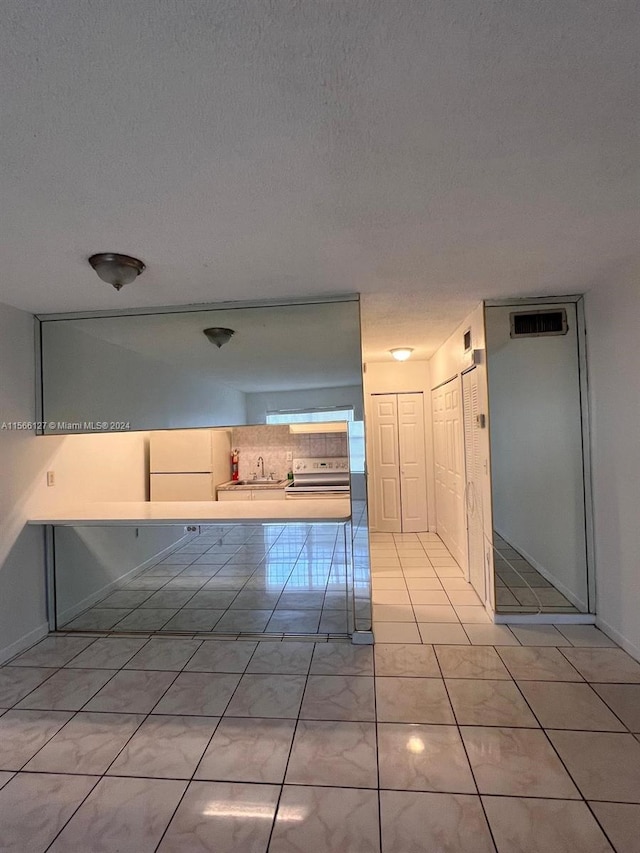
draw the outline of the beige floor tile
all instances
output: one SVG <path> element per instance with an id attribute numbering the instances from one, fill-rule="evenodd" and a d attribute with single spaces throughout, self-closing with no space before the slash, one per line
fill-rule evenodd
<path id="1" fill-rule="evenodd" d="M 285 781 L 289 784 L 314 785 L 331 785 L 344 787 L 377 788 L 376 726 L 373 722 L 324 721 L 300 720 L 297 726 Z"/>
<path id="2" fill-rule="evenodd" d="M 505 681 L 485 679 L 446 679 L 445 682 L 458 724 L 467 725 L 521 727 L 538 727 L 538 723 L 513 681 Z"/>
<path id="3" fill-rule="evenodd" d="M 79 775 L 70 776 L 47 773 L 43 774 L 19 773 L 0 790 L 0 822 L 2 829 L 0 848 L 8 853 L 34 853 L 48 849 L 49 845 L 98 781 L 96 777 Z M 78 846 L 77 850 L 86 849 Z"/>
<path id="4" fill-rule="evenodd" d="M 440 580 L 446 591 L 454 591 L 475 592 L 473 588 L 464 577 L 444 577 Z"/>
<path id="5" fill-rule="evenodd" d="M 454 605 L 454 609 L 461 622 L 473 624 L 480 623 L 492 624 L 490 616 L 482 606 L 478 607 L 478 606 Z"/>
<path id="6" fill-rule="evenodd" d="M 194 778 L 226 781 L 264 783 L 282 783 L 293 738 L 296 720 L 286 720 L 251 718 L 224 718 L 220 722 L 211 741 L 202 758 Z"/>
<path id="7" fill-rule="evenodd" d="M 49 849 L 53 853 L 75 853 L 79 851 L 118 850 L 132 850 L 149 853 L 155 849 L 187 785 L 185 781 L 161 779 L 128 779 L 103 777 Z"/>
<path id="8" fill-rule="evenodd" d="M 482 799 L 499 853 L 512 853 L 517 850 L 529 853 L 608 853 L 614 852 L 585 803 L 580 802 L 545 799 L 482 796 Z"/>
<path id="9" fill-rule="evenodd" d="M 638 853 L 638 839 L 640 839 L 640 805 L 602 802 L 591 802 L 590 805 L 596 817 L 615 846 L 617 853 Z"/>
<path id="10" fill-rule="evenodd" d="M 361 646 L 344 643 L 315 643 L 313 650 L 313 657 L 311 664 L 310 673 L 314 675 L 373 675 L 373 646 Z"/>
<path id="11" fill-rule="evenodd" d="M 166 714 L 214 716 L 219 716 L 223 714 L 240 680 L 240 674 L 219 673 L 181 672 L 169 689 L 153 709 L 152 714 Z"/>
<path id="12" fill-rule="evenodd" d="M 383 722 L 451 724 L 455 721 L 443 680 L 438 678 L 388 677 L 376 677 L 377 720 Z"/>
<path id="13" fill-rule="evenodd" d="M 513 677 L 517 680 L 582 681 L 580 674 L 573 668 L 557 649 L 544 647 L 499 647 L 498 652 Z"/>
<path id="14" fill-rule="evenodd" d="M 526 625 L 522 626 L 514 625 L 510 628 L 523 646 L 568 646 L 572 644 L 561 634 L 555 626 L 551 625 Z"/>
<path id="15" fill-rule="evenodd" d="M 616 647 L 616 643 L 594 625 L 567 625 L 561 624 L 557 626 L 559 632 L 570 641 L 573 646 L 580 647 Z"/>
<path id="16" fill-rule="evenodd" d="M 504 625 L 486 624 L 475 624 L 464 623 L 463 627 L 473 645 L 520 645 L 518 640 L 508 626 Z"/>
<path id="17" fill-rule="evenodd" d="M 562 650 L 565 656 L 587 681 L 607 683 L 640 683 L 640 664 L 621 649 L 601 648 L 570 648 Z"/>
<path id="18" fill-rule="evenodd" d="M 352 853 L 380 853 L 379 838 L 378 795 L 374 790 L 303 786 L 284 786 L 268 853 Z M 234 847 L 235 851 L 250 849 L 246 847 Z"/>
<path id="19" fill-rule="evenodd" d="M 399 573 L 397 577 L 382 577 L 376 574 L 372 575 L 372 587 L 374 592 L 379 591 L 407 591 L 407 585 L 402 575 Z"/>
<path id="20" fill-rule="evenodd" d="M 449 605 L 450 601 L 444 590 L 410 590 L 410 600 L 413 605 Z"/>
<path id="21" fill-rule="evenodd" d="M 435 650 L 444 678 L 459 678 L 511 680 L 507 670 L 494 648 L 486 646 L 473 646 L 465 647 L 441 645 L 436 645 Z"/>
<path id="22" fill-rule="evenodd" d="M 378 723 L 378 749 L 380 772 L 380 787 L 391 789 L 470 793 L 476 793 L 475 785 L 457 727 L 444 725 L 416 725 L 392 723 Z"/>
<path id="23" fill-rule="evenodd" d="M 453 607 L 449 605 L 425 605 L 414 605 L 415 617 L 418 622 L 457 623 L 460 621 Z"/>
<path id="24" fill-rule="evenodd" d="M 282 675 L 244 674 L 226 710 L 226 716 L 281 718 L 295 718 L 298 714 L 305 685 L 305 676 L 297 675 Z"/>
<path id="25" fill-rule="evenodd" d="M 158 849 L 158 853 L 204 853 L 213 849 L 217 853 L 238 853 L 242 851 L 265 851 L 268 843 L 273 818 L 277 806 L 279 787 L 271 785 L 256 785 L 225 782 L 193 782 L 189 787 L 176 812 Z M 215 838 L 215 848 L 208 842 Z"/>
<path id="26" fill-rule="evenodd" d="M 406 579 L 406 586 L 410 593 L 414 591 L 424 590 L 443 591 L 443 583 L 436 577 L 410 577 Z"/>
<path id="27" fill-rule="evenodd" d="M 477 594 L 472 590 L 452 590 L 447 590 L 447 594 L 452 604 L 456 606 L 478 606 L 483 607 L 483 604 Z"/>
<path id="28" fill-rule="evenodd" d="M 513 796 L 525 796 L 571 799 L 578 799 L 579 795 L 572 781 L 542 731 L 523 728 L 496 728 L 463 726 L 461 732 L 480 793 Z"/>
<path id="29" fill-rule="evenodd" d="M 386 605 L 373 605 L 373 619 L 377 622 L 415 622 L 415 616 L 413 608 L 410 604 L 397 604 L 395 605 L 390 604 Z"/>
<path id="30" fill-rule="evenodd" d="M 380 590 L 374 585 L 372 592 L 372 601 L 374 606 L 379 605 L 396 605 L 400 604 L 405 605 L 410 605 L 412 600 L 410 598 L 406 588 L 398 590 Z"/>
<path id="31" fill-rule="evenodd" d="M 376 642 L 391 643 L 422 643 L 421 636 L 415 623 L 389 622 L 380 622 L 374 620 L 373 630 Z"/>
<path id="32" fill-rule="evenodd" d="M 527 701 L 540 721 L 541 725 L 546 728 L 597 731 L 624 731 L 624 727 L 588 684 L 576 683 L 521 681 L 519 686 Z"/>
<path id="33" fill-rule="evenodd" d="M 479 797 L 461 794 L 400 791 L 381 791 L 380 796 L 381 813 L 382 853 L 421 853 L 425 851 L 449 851 L 457 853 L 494 853 L 494 848 Z"/>
<path id="34" fill-rule="evenodd" d="M 371 722 L 375 720 L 374 678 L 365 676 L 316 675 L 309 675 L 300 714 L 301 719 Z"/>
<path id="35" fill-rule="evenodd" d="M 7 771 L 18 771 L 74 716 L 71 711 L 23 710 L 11 710 L 0 716 L 0 770 Z"/>
<path id="36" fill-rule="evenodd" d="M 461 624 L 447 623 L 419 623 L 418 625 L 423 642 L 433 644 L 449 644 L 470 645 L 469 639 Z"/>
<path id="37" fill-rule="evenodd" d="M 462 570 L 456 565 L 439 565 L 434 567 L 437 576 L 441 578 L 463 578 Z"/>
<path id="38" fill-rule="evenodd" d="M 403 567 L 403 574 L 406 580 L 420 578 L 437 578 L 436 570 L 432 567 L 426 565 L 422 567 Z"/>
<path id="39" fill-rule="evenodd" d="M 394 644 L 376 643 L 374 647 L 376 676 L 402 676 L 425 677 L 440 677 L 440 669 L 432 646 L 428 645 L 406 644 Z"/>
<path id="40" fill-rule="evenodd" d="M 550 738 L 586 800 L 587 799 L 640 803 L 640 743 L 630 734 L 595 732 L 561 731 L 553 730 L 548 732 Z"/>
<path id="41" fill-rule="evenodd" d="M 640 685 L 634 684 L 592 684 L 593 688 L 627 727 L 631 732 L 640 733 Z"/>

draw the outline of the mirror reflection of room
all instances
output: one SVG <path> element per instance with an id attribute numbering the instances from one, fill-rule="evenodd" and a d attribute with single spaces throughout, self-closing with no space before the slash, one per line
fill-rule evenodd
<path id="1" fill-rule="evenodd" d="M 564 304 L 494 306 L 486 308 L 486 323 L 490 412 L 496 609 L 503 613 L 570 613 L 589 611 L 583 454 L 584 438 L 582 424 L 578 316 L 575 302 Z"/>

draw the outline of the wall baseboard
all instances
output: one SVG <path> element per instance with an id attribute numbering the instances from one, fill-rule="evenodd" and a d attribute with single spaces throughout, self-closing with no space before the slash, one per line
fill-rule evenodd
<path id="1" fill-rule="evenodd" d="M 44 622 L 39 626 L 4 648 L 0 649 L 0 665 L 4 663 L 32 646 L 44 637 L 49 633 L 48 623 Z"/>
<path id="2" fill-rule="evenodd" d="M 640 662 L 640 648 L 625 637 L 616 629 L 596 614 L 595 622 L 596 626 L 601 629 L 604 633 L 617 643 L 620 647 L 635 659 Z"/>
<path id="3" fill-rule="evenodd" d="M 56 623 L 58 630 L 68 622 L 104 598 L 124 582 L 132 579 L 193 539 L 197 537 L 198 533 L 189 533 L 143 562 L 103 587 L 99 590 L 56 616 Z"/>

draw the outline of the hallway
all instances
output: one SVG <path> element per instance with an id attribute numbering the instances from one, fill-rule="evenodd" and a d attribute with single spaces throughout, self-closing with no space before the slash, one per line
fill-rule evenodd
<path id="1" fill-rule="evenodd" d="M 374 648 L 341 642 L 224 640 L 212 638 L 50 636 L 0 669 L 0 851 L 15 853 L 203 853 L 419 853 L 445 849 L 457 853 L 548 853 L 636 853 L 640 821 L 640 666 L 592 626 L 530 627 L 515 629 L 508 645 L 493 646 L 471 632 L 466 645 L 379 642 Z"/>

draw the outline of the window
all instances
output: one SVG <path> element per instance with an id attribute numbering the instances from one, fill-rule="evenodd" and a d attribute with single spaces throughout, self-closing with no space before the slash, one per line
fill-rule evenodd
<path id="1" fill-rule="evenodd" d="M 355 473 L 364 473 L 365 457 L 364 422 L 354 420 L 353 408 L 343 409 L 321 409 L 302 411 L 289 411 L 267 412 L 266 417 L 266 424 L 315 423 L 338 421 L 345 421 L 349 422 L 348 432 L 349 444 L 350 470 Z"/>

